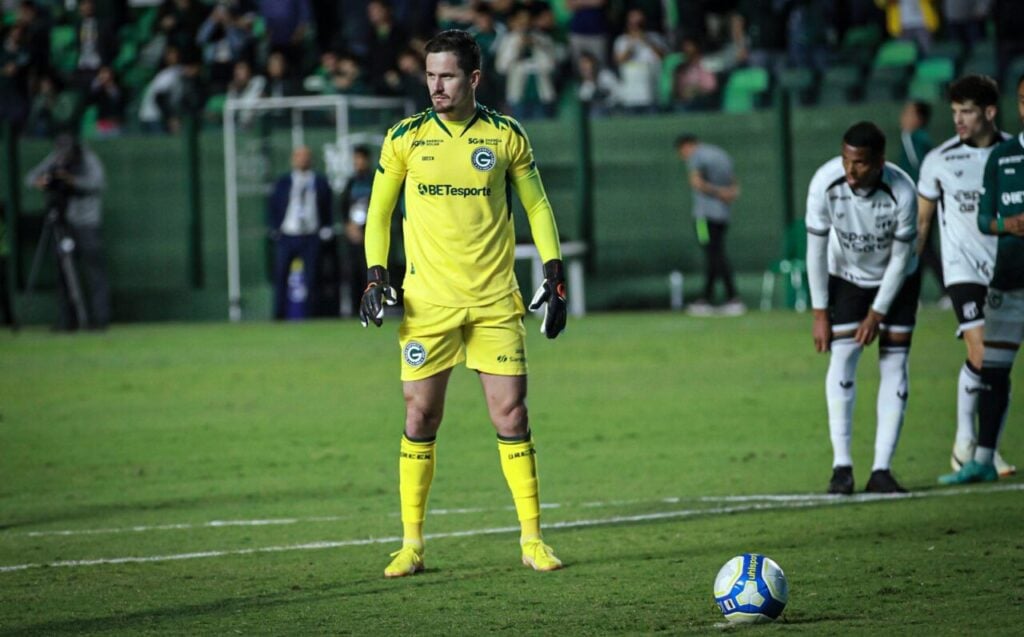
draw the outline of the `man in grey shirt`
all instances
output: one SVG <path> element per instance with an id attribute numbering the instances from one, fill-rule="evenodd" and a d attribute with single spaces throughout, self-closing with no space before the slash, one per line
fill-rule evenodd
<path id="1" fill-rule="evenodd" d="M 70 135 L 64 134 L 56 138 L 53 151 L 28 173 L 25 179 L 26 186 L 46 191 L 57 201 L 63 200 L 64 206 L 63 214 L 74 243 L 74 255 L 78 273 L 85 288 L 87 325 L 79 325 L 69 294 L 67 282 L 61 276 L 59 301 L 60 312 L 56 329 L 69 331 L 82 327 L 104 329 L 110 321 L 110 292 L 105 263 L 101 231 L 102 217 L 101 193 L 105 187 L 105 176 L 103 166 L 96 154 Z M 63 197 L 57 196 L 55 191 L 66 193 Z"/>
<path id="2" fill-rule="evenodd" d="M 725 286 L 726 300 L 716 312 L 728 315 L 742 314 L 746 309 L 736 290 L 732 268 L 725 250 L 725 237 L 731 217 L 731 205 L 739 195 L 739 186 L 735 176 L 732 159 L 722 148 L 700 141 L 694 134 L 682 134 L 676 140 L 676 148 L 680 158 L 687 164 L 689 183 L 693 191 L 693 206 L 692 213 L 696 222 L 697 237 L 705 252 L 706 276 L 704 289 L 701 297 L 689 305 L 689 313 L 708 316 L 717 310 L 713 304 L 715 282 L 720 278 Z"/>

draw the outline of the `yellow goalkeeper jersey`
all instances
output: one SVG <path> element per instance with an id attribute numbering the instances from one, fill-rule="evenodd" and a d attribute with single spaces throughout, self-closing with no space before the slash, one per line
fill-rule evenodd
<path id="1" fill-rule="evenodd" d="M 488 304 L 518 289 L 513 269 L 515 237 L 511 205 L 511 189 L 515 189 L 527 213 L 533 238 L 544 261 L 561 257 L 556 223 L 535 164 L 528 138 L 517 121 L 478 104 L 474 116 L 463 122 L 443 121 L 431 108 L 403 120 L 389 130 L 382 147 L 370 201 L 365 234 L 367 265 L 387 265 L 391 215 L 404 181 L 404 245 L 407 262 L 404 288 L 406 296 L 445 307 L 470 307 Z"/>

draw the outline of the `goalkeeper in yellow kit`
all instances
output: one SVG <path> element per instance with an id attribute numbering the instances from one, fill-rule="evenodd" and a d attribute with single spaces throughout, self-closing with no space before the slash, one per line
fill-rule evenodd
<path id="1" fill-rule="evenodd" d="M 451 29 L 438 34 L 426 44 L 426 77 L 433 107 L 398 123 L 386 135 L 373 185 L 365 233 L 368 280 L 359 311 L 363 324 L 382 324 L 384 305 L 396 302 L 387 273 L 391 215 L 404 184 L 405 311 L 399 334 L 406 417 L 399 458 L 399 471 L 403 545 L 385 570 L 385 577 L 408 576 L 424 569 L 423 521 L 435 466 L 435 439 L 442 420 L 446 389 L 452 368 L 462 362 L 478 372 L 491 419 L 496 430 L 502 470 L 511 491 L 521 526 L 522 563 L 539 571 L 556 570 L 563 565 L 541 538 L 535 449 L 528 420 L 524 316 L 525 309 L 513 271 L 515 237 L 508 188 L 515 189 L 527 213 L 534 241 L 544 262 L 545 281 L 532 300 L 531 310 L 547 304 L 541 332 L 554 339 L 566 324 L 566 292 L 556 224 L 526 137 L 517 121 L 475 103 L 475 90 L 481 78 L 479 46 L 467 32 Z"/>

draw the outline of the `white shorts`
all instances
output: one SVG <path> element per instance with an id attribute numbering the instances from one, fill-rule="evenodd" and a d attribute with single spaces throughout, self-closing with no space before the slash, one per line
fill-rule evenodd
<path id="1" fill-rule="evenodd" d="M 985 334 L 985 354 L 984 358 L 986 365 L 1001 367 L 1011 367 L 1017 351 L 1024 338 L 1024 288 L 1006 292 L 990 287 L 986 303 Z"/>

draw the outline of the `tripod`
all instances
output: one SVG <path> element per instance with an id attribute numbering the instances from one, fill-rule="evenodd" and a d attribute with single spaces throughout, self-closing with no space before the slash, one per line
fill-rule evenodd
<path id="1" fill-rule="evenodd" d="M 78 329 L 88 328 L 88 317 L 80 283 L 74 261 L 75 242 L 63 213 L 64 207 L 60 201 L 51 201 L 46 216 L 26 285 L 26 305 L 27 305 L 35 285 L 43 255 L 46 251 L 48 243 L 52 239 L 62 280 L 67 291 L 67 295 L 75 314 Z"/>

